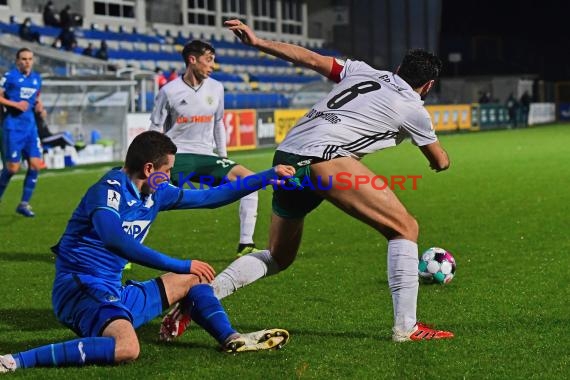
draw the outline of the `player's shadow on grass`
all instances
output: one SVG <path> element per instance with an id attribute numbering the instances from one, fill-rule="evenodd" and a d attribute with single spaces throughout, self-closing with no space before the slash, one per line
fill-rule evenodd
<path id="1" fill-rule="evenodd" d="M 43 262 L 51 264 L 55 264 L 55 257 L 53 253 L 49 252 L 40 252 L 36 253 L 22 252 L 13 252 L 15 251 L 4 252 L 0 249 L 0 261 L 13 262 L 27 262 L 25 263 L 34 262 Z"/>

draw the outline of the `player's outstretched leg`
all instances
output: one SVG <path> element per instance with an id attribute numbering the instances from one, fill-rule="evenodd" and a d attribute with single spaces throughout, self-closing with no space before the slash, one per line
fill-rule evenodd
<path id="1" fill-rule="evenodd" d="M 447 331 L 433 329 L 431 326 L 420 322 L 417 322 L 413 329 L 409 331 L 402 331 L 394 327 L 393 336 L 393 341 L 397 342 L 414 341 L 428 340 L 435 339 L 449 339 L 454 337 L 454 333 Z"/>
<path id="2" fill-rule="evenodd" d="M 279 349 L 288 343 L 290 336 L 287 330 L 280 329 L 267 329 L 250 333 L 242 334 L 238 337 L 232 338 L 223 346 L 223 350 L 230 353 L 247 352 L 264 350 Z"/>
<path id="3" fill-rule="evenodd" d="M 221 273 L 217 276 L 212 284 L 215 295 L 219 300 L 233 293 L 238 289 L 247 285 L 255 281 L 260 278 L 278 273 L 280 269 L 268 250 L 264 250 L 241 257 L 237 259 Z M 188 327 L 191 320 L 190 315 L 190 306 L 184 304 L 188 300 L 185 300 L 175 305 L 167 315 L 163 319 L 160 327 L 159 336 L 159 340 L 168 342 L 173 340 L 182 335 Z"/>
<path id="4" fill-rule="evenodd" d="M 38 347 L 17 353 L 0 356 L 0 373 L 4 373 L 13 371 L 23 368 L 48 367 L 79 366 L 83 366 L 93 364 L 114 364 L 115 354 L 115 339 L 111 337 L 87 337 Z"/>

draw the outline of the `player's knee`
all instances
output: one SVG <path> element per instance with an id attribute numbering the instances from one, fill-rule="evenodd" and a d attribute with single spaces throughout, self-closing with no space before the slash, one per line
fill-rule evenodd
<path id="1" fill-rule="evenodd" d="M 396 238 L 402 238 L 413 241 L 417 241 L 419 233 L 419 226 L 417 221 L 414 217 L 409 214 L 406 214 L 395 220 L 392 225 L 388 225 L 386 231 L 382 231 L 385 237 L 389 240 Z"/>
<path id="2" fill-rule="evenodd" d="M 36 162 L 38 163 L 31 163 L 30 166 L 31 169 L 36 171 L 40 171 L 42 168 L 41 162 Z"/>
<path id="3" fill-rule="evenodd" d="M 296 255 L 284 255 L 286 256 L 280 255 L 272 255 L 279 269 L 279 271 L 282 271 L 288 268 L 294 261 Z"/>
<path id="4" fill-rule="evenodd" d="M 20 166 L 18 165 L 7 165 L 7 167 L 6 168 L 9 173 L 13 175 L 19 172 Z"/>
<path id="5" fill-rule="evenodd" d="M 413 216 L 408 214 L 404 226 L 404 228 L 401 234 L 408 240 L 417 241 L 419 234 L 419 225 L 417 221 Z"/>
<path id="6" fill-rule="evenodd" d="M 184 277 L 182 293 L 183 293 L 181 298 L 187 294 L 190 290 L 193 287 L 200 284 L 204 283 L 208 283 L 208 280 L 199 276 L 192 274 L 188 275 L 183 275 Z"/>

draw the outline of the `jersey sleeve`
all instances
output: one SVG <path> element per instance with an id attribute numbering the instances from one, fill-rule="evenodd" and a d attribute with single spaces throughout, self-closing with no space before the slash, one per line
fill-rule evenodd
<path id="1" fill-rule="evenodd" d="M 183 191 L 182 189 L 169 183 L 165 182 L 163 186 L 162 183 L 154 194 L 155 199 L 158 203 L 159 211 L 163 211 L 173 209 L 180 201 L 182 199 Z"/>
<path id="2" fill-rule="evenodd" d="M 164 126 L 165 122 L 168 117 L 169 113 L 169 104 L 167 95 L 163 88 L 157 95 L 154 103 L 154 107 L 150 117 L 151 124 L 149 130 L 155 130 L 153 131 L 163 132 L 165 131 Z"/>
<path id="3" fill-rule="evenodd" d="M 129 261 L 160 270 L 169 271 L 176 273 L 189 273 L 192 265 L 191 260 L 182 260 L 170 257 L 143 245 L 137 241 L 123 230 L 121 219 L 108 211 L 99 209 L 99 211 L 94 213 L 92 217 L 92 221 L 96 232 L 107 249 Z"/>
<path id="4" fill-rule="evenodd" d="M 88 190 L 84 198 L 84 207 L 85 215 L 90 218 L 94 212 L 99 209 L 104 209 L 109 210 L 119 215 L 123 204 L 123 192 L 117 181 L 103 181 L 96 184 Z M 118 183 L 116 184 L 110 184 L 107 182 Z"/>
<path id="5" fill-rule="evenodd" d="M 253 174 L 234 181 L 225 183 L 221 185 L 207 189 L 182 189 L 169 184 L 161 188 L 156 191 L 160 211 L 177 209 L 217 208 L 231 203 L 249 194 L 271 185 L 273 180 L 278 179 L 274 167 L 265 171 Z"/>
<path id="6" fill-rule="evenodd" d="M 337 83 L 341 81 L 345 78 L 357 72 L 364 70 L 375 70 L 367 64 L 361 61 L 355 61 L 348 59 L 347 61 L 337 58 L 335 58 L 328 78 Z"/>
<path id="7" fill-rule="evenodd" d="M 1 88 L 4 92 L 5 93 L 9 90 L 11 83 L 10 78 L 11 80 L 11 77 L 10 72 L 6 72 L 2 77 L 0 80 L 0 86 Z"/>
<path id="8" fill-rule="evenodd" d="M 410 136 L 414 145 L 421 146 L 428 145 L 437 141 L 437 139 L 429 113 L 423 107 L 416 115 L 416 117 L 404 122 L 402 127 L 406 133 Z"/>
<path id="9" fill-rule="evenodd" d="M 219 102 L 218 107 L 215 114 L 214 127 L 213 133 L 217 152 L 220 157 L 227 157 L 227 150 L 226 143 L 227 145 L 226 131 L 223 119 L 224 115 L 224 91 L 222 86 L 220 84 L 219 98 Z"/>

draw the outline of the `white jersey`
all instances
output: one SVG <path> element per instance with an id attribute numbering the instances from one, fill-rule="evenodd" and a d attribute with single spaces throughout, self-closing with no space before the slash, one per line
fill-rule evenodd
<path id="1" fill-rule="evenodd" d="M 339 82 L 332 91 L 297 122 L 277 149 L 282 151 L 305 156 L 321 157 L 326 160 L 339 156 L 347 156 L 359 158 L 367 154 L 398 144 L 406 137 L 410 137 L 415 145 L 422 146 L 437 141 L 429 114 L 424 107 L 420 95 L 416 92 L 401 78 L 392 72 L 376 70 L 363 62 L 348 60 L 344 62 L 337 60 L 343 67 L 337 80 Z"/>
<path id="2" fill-rule="evenodd" d="M 224 90 L 221 83 L 211 78 L 207 78 L 196 89 L 187 84 L 181 76 L 162 87 L 155 100 L 154 108 L 150 118 L 151 122 L 150 130 L 156 130 L 164 133 L 170 137 L 178 148 L 178 153 L 190 153 L 208 155 L 217 155 L 213 152 L 214 142 L 220 156 L 226 157 L 226 132 L 223 124 L 224 102 Z"/>

